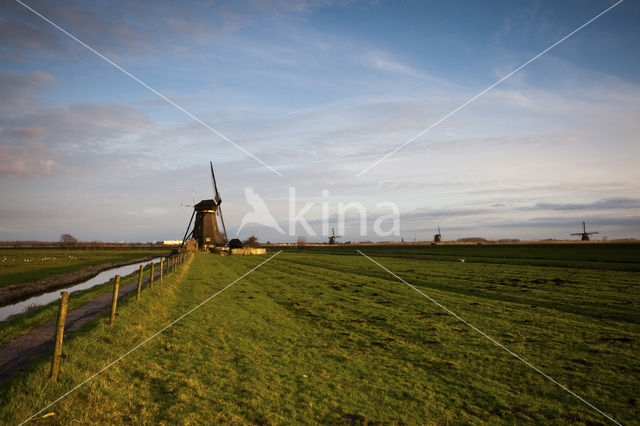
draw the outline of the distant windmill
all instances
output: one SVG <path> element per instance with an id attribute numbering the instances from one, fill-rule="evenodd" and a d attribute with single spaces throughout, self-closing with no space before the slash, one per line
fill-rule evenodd
<path id="1" fill-rule="evenodd" d="M 219 194 L 215 178 L 212 162 L 210 162 L 212 184 L 214 198 L 201 201 L 193 206 L 194 210 L 193 212 L 183 239 L 183 245 L 192 236 L 198 243 L 199 249 L 204 250 L 217 246 L 224 246 L 228 243 L 226 231 L 221 208 L 221 198 Z M 193 228 L 189 233 L 189 231 L 195 215 L 195 220 Z"/>
<path id="2" fill-rule="evenodd" d="M 336 244 L 336 240 L 337 238 L 341 238 L 341 236 L 335 236 L 334 228 L 332 228 L 332 234 L 329 238 L 329 244 L 332 245 Z"/>
<path id="3" fill-rule="evenodd" d="M 441 233 L 439 225 L 438 228 L 438 233 L 434 235 L 434 242 L 441 242 Z"/>
<path id="4" fill-rule="evenodd" d="M 570 235 L 576 235 L 574 236 L 580 235 L 582 241 L 590 241 L 590 236 L 592 235 L 599 234 L 599 232 L 587 232 L 586 229 L 586 225 L 585 221 L 582 222 L 583 226 L 583 232 L 581 233 L 573 233 Z"/>

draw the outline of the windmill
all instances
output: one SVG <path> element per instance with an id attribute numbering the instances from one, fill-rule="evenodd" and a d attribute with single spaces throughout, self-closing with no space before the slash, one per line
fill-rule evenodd
<path id="1" fill-rule="evenodd" d="M 599 232 L 587 232 L 586 229 L 586 225 L 585 221 L 582 222 L 583 226 L 583 232 L 581 233 L 573 233 L 570 235 L 580 235 L 582 241 L 590 241 L 590 236 L 592 235 L 599 234 Z"/>
<path id="2" fill-rule="evenodd" d="M 434 235 L 434 242 L 441 242 L 441 233 L 439 225 L 438 228 L 438 233 Z"/>
<path id="3" fill-rule="evenodd" d="M 341 238 L 341 236 L 335 236 L 335 232 L 333 227 L 332 229 L 332 234 L 333 235 L 329 236 L 329 244 L 332 245 L 336 244 L 336 240 L 337 238 Z"/>
<path id="4" fill-rule="evenodd" d="M 193 206 L 194 210 L 193 212 L 183 239 L 182 246 L 192 236 L 197 241 L 199 250 L 206 250 L 218 246 L 226 246 L 228 242 L 226 231 L 221 208 L 221 198 L 219 194 L 215 178 L 212 162 L 210 162 L 212 184 L 213 188 L 213 199 L 202 200 Z M 193 222 L 193 230 L 189 231 Z"/>

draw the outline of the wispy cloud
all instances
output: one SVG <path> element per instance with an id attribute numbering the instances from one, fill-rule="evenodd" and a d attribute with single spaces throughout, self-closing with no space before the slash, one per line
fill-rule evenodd
<path id="1" fill-rule="evenodd" d="M 63 165 L 56 160 L 54 155 L 40 143 L 29 143 L 23 146 L 6 146 L 0 145 L 0 175 L 11 179 L 26 178 L 35 178 L 72 173 L 76 173 L 75 169 Z"/>
<path id="2" fill-rule="evenodd" d="M 433 77 L 393 58 L 386 52 L 375 50 L 371 50 L 360 57 L 360 60 L 363 65 L 369 68 L 385 72 L 426 80 L 434 80 Z"/>
<path id="3" fill-rule="evenodd" d="M 567 211 L 615 210 L 627 210 L 640 208 L 640 199 L 618 198 L 614 198 L 610 199 L 605 199 L 587 203 L 538 203 L 533 206 L 525 208 L 528 210 L 544 210 Z"/>

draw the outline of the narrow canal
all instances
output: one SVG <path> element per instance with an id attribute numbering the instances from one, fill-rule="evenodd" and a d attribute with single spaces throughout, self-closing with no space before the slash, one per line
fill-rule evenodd
<path id="1" fill-rule="evenodd" d="M 57 300 L 60 296 L 60 291 L 67 291 L 70 293 L 91 288 L 107 282 L 117 275 L 119 275 L 123 277 L 133 273 L 138 270 L 140 265 L 146 265 L 152 262 L 156 263 L 160 261 L 161 257 L 156 257 L 151 260 L 118 267 L 103 271 L 99 273 L 94 277 L 85 281 L 70 286 L 65 288 L 61 288 L 35 296 L 20 302 L 0 307 L 0 321 L 3 321 L 9 317 L 14 315 L 21 314 L 34 307 L 45 305 Z"/>

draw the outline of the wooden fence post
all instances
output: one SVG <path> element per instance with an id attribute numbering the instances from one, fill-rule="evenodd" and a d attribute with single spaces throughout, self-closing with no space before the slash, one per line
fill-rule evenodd
<path id="1" fill-rule="evenodd" d="M 151 264 L 150 273 L 150 289 L 153 289 L 154 277 L 154 264 L 152 260 Z"/>
<path id="2" fill-rule="evenodd" d="M 143 272 L 143 265 L 140 265 L 139 270 L 139 274 L 137 290 L 136 303 L 138 303 L 140 299 L 141 288 L 142 284 Z"/>
<path id="3" fill-rule="evenodd" d="M 116 312 L 117 303 L 118 295 L 120 280 L 121 279 L 120 275 L 116 275 L 113 293 L 111 312 L 110 317 L 110 321 L 109 325 L 112 326 L 114 325 Z"/>
<path id="4" fill-rule="evenodd" d="M 56 382 L 57 380 L 62 354 L 62 347 L 65 322 L 68 304 L 68 292 L 64 291 L 61 294 L 56 330 L 55 344 L 50 375 L 52 381 Z"/>
<path id="5" fill-rule="evenodd" d="M 163 257 L 161 257 L 160 262 L 160 284 L 162 284 L 163 276 Z"/>

